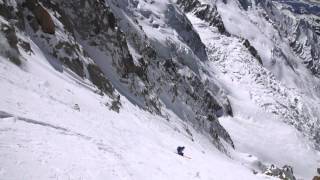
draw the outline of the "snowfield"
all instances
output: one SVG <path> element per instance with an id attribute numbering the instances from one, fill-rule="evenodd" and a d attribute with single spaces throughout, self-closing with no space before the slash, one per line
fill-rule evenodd
<path id="1" fill-rule="evenodd" d="M 295 177 L 299 180 L 310 180 L 316 175 L 316 169 L 320 167 L 320 153 L 316 148 L 312 138 L 318 126 L 320 109 L 319 78 L 311 74 L 309 70 L 291 50 L 288 44 L 289 40 L 280 36 L 272 23 L 261 16 L 263 10 L 258 8 L 245 11 L 241 9 L 238 2 L 229 0 L 227 4 L 219 0 L 200 0 L 200 2 L 216 6 L 219 14 L 229 35 L 222 34 L 217 28 L 198 18 L 192 11 L 185 14 L 178 6 L 174 0 L 147 0 L 141 1 L 121 0 L 107 0 L 106 2 L 114 13 L 115 19 L 124 32 L 108 29 L 108 33 L 95 36 L 89 33 L 92 39 L 82 39 L 80 33 L 70 37 L 60 19 L 55 17 L 56 35 L 41 36 L 45 33 L 33 31 L 28 25 L 25 32 L 17 31 L 18 36 L 30 43 L 32 51 L 28 53 L 18 46 L 22 63 L 20 68 L 2 56 L 10 46 L 0 30 L 0 81 L 0 180 L 178 180 L 238 180 L 280 179 L 263 173 L 273 164 L 280 168 L 286 165 L 292 166 Z M 196 89 L 186 83 L 198 83 L 193 81 L 174 80 L 178 75 L 187 79 L 198 78 L 205 88 L 209 88 L 221 106 L 226 100 L 230 101 L 233 116 L 224 113 L 225 109 L 220 108 L 218 121 L 230 135 L 235 148 L 218 135 L 226 152 L 219 151 L 209 135 L 199 131 L 200 125 L 192 122 L 201 120 L 195 118 L 188 121 L 187 117 L 207 111 L 194 110 L 200 103 L 193 106 L 187 103 L 191 99 L 183 90 Z M 72 70 L 53 57 L 51 46 L 57 46 L 59 40 L 68 45 L 69 41 L 80 51 L 86 51 L 74 55 L 85 62 L 81 67 L 95 62 L 115 89 L 115 94 L 120 94 L 121 109 L 119 113 L 110 109 L 114 100 L 110 95 L 101 96 L 99 89 L 88 79 L 88 70 L 84 68 L 84 77 L 80 77 Z M 126 45 L 132 57 L 134 70 L 148 56 L 156 56 L 149 65 L 154 72 L 145 72 L 138 79 L 137 74 L 121 74 L 121 63 Z M 162 117 L 143 108 L 148 99 L 156 99 L 160 101 Z M 257 51 L 261 58 L 262 64 L 252 55 L 244 44 L 246 39 Z M 176 146 L 186 146 L 185 153 L 190 159 L 176 154 Z M 100 36 L 110 38 L 106 46 L 99 44 Z M 161 66 L 170 61 L 172 67 L 166 69 Z M 11 24 L 0 16 L 0 24 Z M 147 56 L 140 51 L 151 51 Z M 148 84 L 141 80 L 146 75 Z M 175 89 L 178 97 L 172 95 Z M 281 50 L 286 58 L 279 55 Z M 152 48 L 144 48 L 145 43 Z M 50 9 L 51 15 L 57 13 Z M 149 97 L 145 100 L 142 94 Z M 115 49 L 109 49 L 113 44 Z M 164 86 L 158 89 L 153 87 Z"/>
<path id="2" fill-rule="evenodd" d="M 219 151 L 204 137 L 189 127 L 193 134 L 194 142 L 184 129 L 187 124 L 172 114 L 169 121 L 163 118 L 152 115 L 138 108 L 123 98 L 122 103 L 123 107 L 119 114 L 109 110 L 104 104 L 110 101 L 96 94 L 88 87 L 80 82 L 74 81 L 68 73 L 61 74 L 57 72 L 45 60 L 39 51 L 40 56 L 32 56 L 22 70 L 4 59 L 0 58 L 0 81 L 1 85 L 0 124 L 0 180 L 35 179 L 142 179 L 256 179 L 263 179 L 264 175 L 254 175 L 251 169 L 243 166 L 239 161 L 233 160 Z M 188 159 L 178 156 L 175 152 L 178 145 L 186 146 L 185 154 L 193 159 Z M 80 111 L 73 108 L 76 103 L 80 106 Z"/>

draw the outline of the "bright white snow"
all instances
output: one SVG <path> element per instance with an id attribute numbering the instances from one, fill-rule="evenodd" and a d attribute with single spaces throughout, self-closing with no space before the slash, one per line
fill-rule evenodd
<path id="1" fill-rule="evenodd" d="M 172 114 L 169 121 L 163 118 L 152 115 L 133 105 L 123 97 L 121 98 L 123 106 L 119 114 L 109 110 L 104 104 L 109 102 L 108 98 L 102 97 L 94 93 L 92 89 L 80 82 L 75 81 L 68 73 L 61 73 L 54 70 L 39 50 L 29 57 L 22 70 L 5 59 L 0 58 L 0 112 L 0 179 L 5 180 L 29 179 L 152 179 L 261 179 L 266 176 L 253 174 L 250 168 L 242 166 L 240 162 L 231 159 L 216 149 L 206 138 L 190 129 L 194 136 L 195 142 L 191 141 L 184 129 L 187 125 Z M 178 145 L 186 146 L 185 154 L 193 158 L 189 159 L 178 156 L 175 152 Z M 79 104 L 80 112 L 73 108 L 75 104 Z M 32 49 L 38 49 L 33 45 Z"/>
<path id="2" fill-rule="evenodd" d="M 217 31 L 190 14 L 188 17 L 195 27 L 205 45 L 212 50 L 223 47 L 220 53 L 226 56 L 220 59 L 212 59 L 208 62 L 199 65 L 209 74 L 200 74 L 210 80 L 219 80 L 230 99 L 235 117 L 221 117 L 220 121 L 230 134 L 235 144 L 236 150 L 229 149 L 229 156 L 218 151 L 207 138 L 196 132 L 193 128 L 166 109 L 170 116 L 169 120 L 148 113 L 131 103 L 125 96 L 121 96 L 122 107 L 119 114 L 109 110 L 110 99 L 94 93 L 95 87 L 86 81 L 80 80 L 67 71 L 59 72 L 54 69 L 36 45 L 32 44 L 32 48 L 35 53 L 31 55 L 23 54 L 26 59 L 21 69 L 0 56 L 0 180 L 35 179 L 57 179 L 61 180 L 86 179 L 138 180 L 145 179 L 159 180 L 200 179 L 204 180 L 265 179 L 275 179 L 268 176 L 253 173 L 253 169 L 258 170 L 260 164 L 268 165 L 273 163 L 280 167 L 286 164 L 293 166 L 295 175 L 302 179 L 311 179 L 315 173 L 315 168 L 320 166 L 320 155 L 311 146 L 305 137 L 292 126 L 287 125 L 280 119 L 258 105 L 272 103 L 282 96 L 266 93 L 269 89 L 255 80 L 256 72 L 267 72 L 267 68 L 261 67 L 252 57 L 249 61 L 242 61 L 241 56 L 249 56 L 235 38 L 221 38 Z M 244 14 L 233 4 L 226 6 L 218 3 L 218 8 L 228 31 L 248 39 L 257 49 L 267 66 L 280 80 L 274 82 L 270 73 L 266 73 L 262 78 L 282 91 L 287 92 L 294 97 L 299 93 L 289 88 L 298 84 L 292 79 L 281 76 L 293 73 L 283 68 L 286 72 L 268 67 L 273 47 L 272 37 L 275 33 L 269 23 L 254 18 L 256 14 Z M 139 22 L 154 45 L 158 45 L 158 51 L 169 42 L 180 44 L 180 52 L 193 57 L 192 51 L 177 37 L 177 32 L 166 25 L 163 15 L 170 1 L 157 1 L 152 5 L 140 1 L 138 8 L 140 17 Z M 100 57 L 99 51 L 85 47 L 90 53 L 95 54 L 98 63 L 113 83 L 118 81 L 111 79 L 116 77 L 109 68 L 108 64 L 103 64 L 104 57 Z M 175 152 L 178 145 L 186 146 L 185 154 L 193 159 L 188 159 L 178 156 Z M 193 142 L 186 131 L 186 126 L 193 133 Z M 140 56 L 128 44 L 135 59 Z M 259 27 L 254 24 L 258 21 L 264 23 Z M 113 84 L 119 90 L 122 86 L 118 84 Z M 197 62 L 187 62 L 195 67 Z M 79 111 L 74 107 L 79 104 Z"/>

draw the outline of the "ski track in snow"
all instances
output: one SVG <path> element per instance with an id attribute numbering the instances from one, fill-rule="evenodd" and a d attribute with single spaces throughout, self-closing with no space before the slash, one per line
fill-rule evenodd
<path id="1" fill-rule="evenodd" d="M 23 71 L 1 58 L 0 63 L 0 82 L 5 88 L 0 88 L 0 93 L 7 96 L 0 96 L 0 160 L 0 180 L 33 179 L 125 179 L 131 180 L 136 179 L 213 179 L 233 179 L 238 176 L 244 179 L 264 179 L 264 175 L 254 175 L 249 167 L 245 167 L 221 153 L 204 137 L 196 132 L 190 127 L 195 143 L 185 133 L 185 124 L 171 113 L 169 121 L 142 111 L 123 98 L 122 102 L 123 106 L 120 114 L 108 110 L 102 102 L 109 102 L 108 98 L 101 97 L 90 90 L 64 79 L 48 71 L 43 71 L 36 60 L 30 60 L 25 71 Z M 179 145 L 187 146 L 185 153 L 193 159 L 182 158 L 176 155 L 175 148 Z M 80 112 L 72 108 L 75 103 L 79 104 Z M 45 86 L 46 91 L 39 91 L 42 87 Z M 232 168 L 234 173 L 226 173 Z M 36 78 L 40 81 L 29 81 Z M 55 100 L 49 97 L 55 95 Z"/>

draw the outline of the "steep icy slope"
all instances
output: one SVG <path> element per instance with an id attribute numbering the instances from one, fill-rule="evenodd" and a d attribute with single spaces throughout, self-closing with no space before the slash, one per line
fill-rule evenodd
<path id="1" fill-rule="evenodd" d="M 233 106 L 234 118 L 221 118 L 222 124 L 230 134 L 235 143 L 236 149 L 259 157 L 262 162 L 269 163 L 275 163 L 279 165 L 289 164 L 293 166 L 295 174 L 305 177 L 311 178 L 319 162 L 319 156 L 317 151 L 313 150 L 313 144 L 308 142 L 308 138 L 302 136 L 300 132 L 294 129 L 292 126 L 282 123 L 283 119 L 278 117 L 274 112 L 266 113 L 265 108 L 261 108 L 254 98 L 259 97 L 261 102 L 269 102 L 271 106 L 276 106 L 276 102 L 282 99 L 286 100 L 286 97 L 273 92 L 273 88 L 267 89 L 265 85 L 271 84 L 283 91 L 294 94 L 292 91 L 287 89 L 280 83 L 265 69 L 252 57 L 242 45 L 243 41 L 237 39 L 225 37 L 221 39 L 215 29 L 205 28 L 204 23 L 196 19 L 194 19 L 195 25 L 200 33 L 206 35 L 202 38 L 206 44 L 207 41 L 209 47 L 217 51 L 208 53 L 209 57 L 215 58 L 215 61 L 210 62 L 206 65 L 215 71 L 211 72 L 217 79 L 221 79 L 228 92 L 228 96 Z M 219 54 L 228 54 L 225 56 L 219 57 L 214 56 L 215 53 Z"/>
<path id="2" fill-rule="evenodd" d="M 200 47 L 203 53 L 198 53 L 199 44 L 183 44 L 187 51 L 181 50 L 180 55 L 163 57 L 173 46 L 164 45 L 165 52 L 158 54 L 144 37 L 143 30 L 134 41 L 133 35 L 126 37 L 119 28 L 117 20 L 104 1 L 41 1 L 1 1 L 1 44 L 3 48 L 1 62 L 1 94 L 3 94 L 1 102 L 2 141 L 1 152 L 1 177 L 17 179 L 21 178 L 42 179 L 54 178 L 63 179 L 83 178 L 88 179 L 140 179 L 147 176 L 153 179 L 180 179 L 190 177 L 211 179 L 211 160 L 204 165 L 202 159 L 208 151 L 216 161 L 217 177 L 223 177 L 231 165 L 240 173 L 230 174 L 230 179 L 239 176 L 256 179 L 248 168 L 242 167 L 214 148 L 215 147 L 226 153 L 229 146 L 234 144 L 225 130 L 219 123 L 216 116 L 232 113 L 229 102 L 218 87 L 214 92 L 201 81 L 197 65 L 192 63 L 206 59 L 204 46 Z M 173 152 L 178 144 L 187 144 L 194 161 L 188 164 Z M 173 6 L 173 16 L 177 12 L 179 26 L 190 23 L 177 7 Z M 192 64 L 185 66 L 170 58 L 178 58 Z M 175 167 L 181 162 L 185 165 L 184 170 Z M 193 36 L 201 43 L 197 33 L 192 31 Z M 204 143 L 195 143 L 192 149 L 193 141 L 204 141 Z M 145 154 L 138 161 L 136 156 Z M 150 167 L 149 173 L 145 173 L 146 167 Z M 173 164 L 165 158 L 173 159 Z M 224 166 L 220 172 L 218 165 Z M 8 60 L 18 65 L 9 64 Z M 119 112 L 117 116 L 112 110 Z M 196 154 L 203 157 L 198 159 Z M 154 125 L 147 125 L 155 121 Z M 114 122 L 119 129 L 113 126 Z"/>
<path id="3" fill-rule="evenodd" d="M 216 149 L 206 137 L 198 133 L 186 123 L 169 111 L 171 115 L 170 121 L 158 116 L 152 115 L 132 104 L 126 98 L 122 98 L 122 104 L 121 113 L 109 111 L 105 104 L 111 102 L 110 98 L 100 96 L 84 85 L 76 82 L 69 75 L 56 72 L 46 60 L 42 53 L 37 51 L 36 46 L 31 46 L 37 54 L 29 59 L 24 71 L 10 63 L 6 59 L 0 58 L 1 95 L 0 128 L 0 179 L 6 180 L 27 179 L 138 179 L 232 179 L 239 177 L 246 179 L 262 179 L 262 176 L 254 175 L 251 170 L 232 160 Z M 184 145 L 188 148 L 184 152 L 193 159 L 186 159 L 175 154 L 176 145 Z M 194 142 L 186 132 L 184 128 L 188 128 L 193 135 Z M 75 103 L 80 108 L 75 108 Z M 233 169 L 231 174 L 228 172 Z"/>
<path id="4" fill-rule="evenodd" d="M 55 69 L 62 72 L 71 70 L 77 78 L 90 81 L 101 90 L 101 94 L 105 94 L 114 99 L 109 108 L 119 111 L 121 103 L 120 98 L 116 90 L 128 98 L 131 102 L 148 111 L 165 117 L 169 115 L 162 112 L 162 107 L 166 106 L 171 109 L 181 118 L 192 123 L 199 130 L 208 135 L 220 150 L 226 151 L 221 141 L 226 141 L 232 146 L 232 141 L 225 130 L 219 123 L 216 117 L 225 114 L 233 115 L 227 98 L 214 82 L 205 84 L 199 75 L 200 71 L 197 64 L 207 59 L 204 45 L 186 17 L 176 6 L 166 2 L 159 3 L 162 7 L 172 9 L 162 18 L 169 27 L 164 29 L 169 32 L 164 39 L 155 41 L 150 38 L 135 23 L 136 9 L 133 2 L 119 1 L 114 2 L 94 1 L 42 1 L 42 3 L 32 0 L 27 1 L 7 2 L 2 5 L 2 9 L 10 9 L 14 11 L 4 11 L 4 17 L 17 23 L 10 26 L 22 32 L 40 47 L 41 51 L 45 53 L 49 61 Z M 178 36 L 169 33 L 180 32 Z M 23 43 L 28 45 L 28 39 Z M 209 88 L 214 85 L 216 89 Z M 116 9 L 119 5 L 120 9 Z"/>
<path id="5" fill-rule="evenodd" d="M 248 7 L 244 1 L 229 1 L 225 2 L 203 1 L 192 0 L 194 1 L 177 1 L 184 10 L 189 13 L 189 18 L 198 32 L 207 49 L 209 63 L 203 67 L 224 85 L 233 108 L 234 118 L 221 121 L 235 142 L 235 147 L 245 152 L 251 152 L 265 161 L 280 164 L 290 164 L 294 166 L 295 172 L 311 179 L 319 162 L 318 152 L 310 149 L 318 149 L 319 129 L 319 93 L 316 87 L 320 80 L 303 63 L 303 59 L 295 56 L 295 52 L 290 47 L 290 41 L 286 40 L 272 22 L 265 18 L 266 11 L 276 19 L 285 12 L 275 10 L 276 6 L 270 2 L 268 8 L 263 1 L 254 2 Z M 292 27 L 288 24 L 282 23 L 283 30 L 287 30 Z M 297 130 L 290 129 L 290 126 L 283 125 L 281 121 L 294 126 Z M 221 23 L 225 28 L 227 33 L 221 33 Z M 216 17 L 216 23 L 212 23 L 212 17 Z M 293 144 L 301 144 L 299 148 Z M 253 137 L 250 132 L 255 132 Z M 308 52 L 306 49 L 301 52 Z M 315 36 L 305 36 L 309 38 Z M 318 57 L 314 57 L 316 62 Z"/>
<path id="6" fill-rule="evenodd" d="M 0 112 L 1 124 L 0 139 L 0 177 L 7 179 L 107 179 L 271 179 L 266 174 L 280 178 L 299 179 L 312 179 L 319 164 L 319 88 L 314 86 L 320 83 L 317 74 L 319 44 L 317 32 L 307 22 L 303 24 L 295 13 L 272 1 L 246 0 L 233 1 L 195 0 L 108 0 L 104 1 L 76 0 L 71 1 L 55 0 L 14 0 L 0 2 L 1 44 L 0 75 L 1 90 Z M 193 159 L 186 159 L 174 154 L 177 145 L 186 145 L 186 153 Z M 280 174 L 269 166 L 283 167 Z"/>
<path id="7" fill-rule="evenodd" d="M 219 8 L 227 28 L 230 32 L 244 38 L 248 39 L 255 48 L 262 59 L 263 65 L 268 71 L 254 73 L 258 85 L 263 87 L 263 93 L 252 93 L 252 97 L 259 105 L 264 107 L 267 111 L 275 113 L 288 123 L 293 124 L 296 128 L 312 138 L 317 146 L 319 145 L 319 91 L 318 87 L 319 81 L 314 69 L 308 65 L 304 65 L 306 60 L 318 67 L 318 56 L 319 44 L 318 37 L 310 27 L 296 27 L 295 23 L 291 24 L 287 22 L 290 18 L 294 21 L 302 22 L 304 21 L 291 15 L 291 18 L 283 12 L 278 9 L 275 5 L 268 1 L 264 2 L 260 1 L 247 11 L 242 11 L 237 3 L 230 3 L 227 5 L 220 3 Z M 294 43 L 296 44 L 301 43 L 304 49 L 297 55 L 296 49 L 289 48 Z M 236 25 L 233 21 L 239 21 L 239 24 L 247 24 L 244 26 Z M 308 34 L 301 34 L 299 29 L 310 33 Z M 263 75 L 266 73 L 271 73 L 266 79 Z M 302 37 L 292 40 L 297 35 Z M 251 72 L 255 68 L 249 68 Z M 293 28 L 295 32 L 290 32 Z M 302 54 L 311 54 L 306 56 Z M 252 90 L 256 91 L 257 87 Z M 305 41 L 309 41 L 306 45 Z M 233 14 L 229 13 L 232 10 Z M 272 95 L 268 98 L 269 94 Z M 279 24 L 276 24 L 277 20 Z"/>
<path id="8" fill-rule="evenodd" d="M 203 61 L 207 61 L 207 54 L 198 34 L 193 28 L 190 22 L 185 15 L 176 5 L 169 1 L 154 2 L 152 1 L 143 1 L 139 2 L 135 1 L 110 1 L 109 3 L 112 10 L 119 19 L 119 25 L 124 31 L 128 40 L 129 48 L 133 55 L 133 61 L 144 66 L 144 75 L 146 78 L 142 80 L 145 85 L 145 91 L 153 94 L 157 97 L 156 101 L 159 105 L 170 109 L 181 118 L 192 123 L 195 128 L 209 134 L 216 145 L 220 150 L 225 151 L 224 145 L 223 147 L 221 140 L 225 141 L 233 147 L 233 143 L 229 135 L 219 123 L 216 116 L 228 115 L 232 115 L 232 110 L 228 100 L 217 81 L 206 81 L 201 77 L 202 71 L 200 67 Z M 133 84 L 136 90 L 138 88 Z"/>

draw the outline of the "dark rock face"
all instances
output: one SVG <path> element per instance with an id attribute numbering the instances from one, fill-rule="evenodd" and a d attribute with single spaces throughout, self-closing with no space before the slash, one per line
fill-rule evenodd
<path id="1" fill-rule="evenodd" d="M 54 34 L 55 32 L 55 26 L 53 21 L 50 15 L 46 9 L 36 0 L 26 0 L 25 5 L 29 8 L 36 18 L 41 27 L 43 32 L 45 33 Z"/>
<path id="2" fill-rule="evenodd" d="M 12 26 L 0 23 L 0 32 L 4 32 L 3 33 L 10 47 L 6 47 L 5 44 L 0 51 L 0 52 L 3 56 L 8 58 L 10 61 L 19 66 L 20 64 L 21 66 L 21 61 L 19 56 L 18 43 L 18 39 L 16 35 L 15 28 Z"/>
<path id="3" fill-rule="evenodd" d="M 108 13 L 108 21 L 112 30 L 115 30 L 116 26 L 116 19 L 113 13 Z"/>
<path id="4" fill-rule="evenodd" d="M 243 9 L 247 11 L 250 6 L 252 6 L 252 4 L 250 0 L 239 0 L 239 2 L 243 8 Z"/>
<path id="5" fill-rule="evenodd" d="M 103 1 L 97 1 L 79 0 L 71 2 L 57 0 L 54 4 L 49 5 L 61 14 L 64 14 L 63 21 L 65 23 L 64 25 L 69 27 L 70 31 L 79 33 L 82 39 L 87 40 L 93 45 L 103 51 L 110 52 L 111 50 L 111 55 L 114 55 L 114 59 L 118 59 L 113 62 L 123 78 L 124 77 L 131 73 L 139 71 L 141 70 L 135 66 L 132 58 L 128 50 L 124 34 L 118 29 L 116 29 L 117 25 L 115 16 L 113 14 Z M 44 4 L 50 4 L 50 1 L 43 0 Z"/>
<path id="6" fill-rule="evenodd" d="M 79 76 L 82 77 L 84 77 L 84 71 L 83 64 L 78 58 L 70 59 L 66 57 L 64 58 L 61 59 L 61 60 L 63 63 L 64 64 L 68 67 Z"/>
<path id="7" fill-rule="evenodd" d="M 89 73 L 90 78 L 93 83 L 94 84 L 101 90 L 107 94 L 112 95 L 114 93 L 114 89 L 111 83 L 106 78 L 104 74 L 97 65 L 93 64 L 89 64 L 87 68 Z"/>
<path id="8" fill-rule="evenodd" d="M 318 24 L 317 25 L 313 25 L 313 29 L 314 29 L 316 34 L 319 36 L 320 36 L 320 18 L 314 21 Z"/>
<path id="9" fill-rule="evenodd" d="M 243 45 L 246 47 L 253 57 L 255 57 L 260 64 L 263 65 L 261 58 L 258 53 L 256 49 L 252 46 L 251 46 L 250 42 L 246 39 L 245 41 L 244 39 Z"/>
<path id="10" fill-rule="evenodd" d="M 48 1 L 44 0 L 40 2 L 37 0 L 28 0 L 17 3 L 16 9 L 11 2 L 0 3 L 0 15 L 9 20 L 13 19 L 15 23 L 11 25 L 0 24 L 0 33 L 3 33 L 10 47 L 8 51 L 4 51 L 6 57 L 17 65 L 21 64 L 19 57 L 18 45 L 28 53 L 33 53 L 30 44 L 21 39 L 16 36 L 16 29 L 23 31 L 27 24 L 35 31 L 28 34 L 32 39 L 44 53 L 52 56 L 49 61 L 56 70 L 62 71 L 67 68 L 76 74 L 79 78 L 91 80 L 94 85 L 99 89 L 101 95 L 106 94 L 113 100 L 109 108 L 119 113 L 120 107 L 120 97 L 98 65 L 96 65 L 88 55 L 80 44 L 76 41 L 75 32 L 77 32 L 85 37 L 89 37 L 91 32 L 99 33 L 105 30 L 111 29 L 115 35 L 108 36 L 105 38 L 113 37 L 112 39 L 116 42 L 123 39 L 118 37 L 122 34 L 115 32 L 116 28 L 116 20 L 112 13 L 104 6 L 104 2 L 95 2 L 91 4 L 93 8 L 99 8 L 98 5 L 100 5 L 100 12 L 91 11 L 91 14 L 99 14 L 104 18 L 93 21 L 86 19 L 80 23 L 84 25 L 76 24 L 76 17 L 72 14 L 68 14 L 70 8 L 74 5 L 79 5 L 74 8 L 75 11 L 84 6 L 83 1 L 77 3 L 73 2 L 68 3 L 64 1 Z M 55 27 L 53 20 L 53 15 L 50 15 L 47 8 L 54 12 L 55 18 L 59 19 L 67 31 Z M 56 31 L 60 31 L 64 38 L 57 36 L 52 36 Z M 91 24 L 87 22 L 96 22 Z M 41 26 L 42 32 L 39 31 Z M 84 29 L 89 27 L 91 29 Z"/>
<path id="11" fill-rule="evenodd" d="M 2 23 L 0 23 L 0 32 L 2 32 L 4 37 L 7 41 L 12 50 L 8 49 L 9 48 L 2 47 L 2 49 L 1 54 L 6 57 L 11 61 L 17 65 L 19 65 L 22 63 L 21 62 L 17 55 L 18 53 L 18 48 L 17 43 L 18 45 L 18 39 L 16 35 L 14 26 Z M 9 20 L 17 18 L 15 13 L 14 12 L 14 8 L 10 6 L 5 3 L 4 4 L 0 3 L 0 15 Z"/>
<path id="12" fill-rule="evenodd" d="M 205 21 L 210 23 L 210 25 L 218 28 L 219 32 L 225 35 L 230 35 L 226 30 L 220 15 L 219 14 L 216 6 L 212 6 L 207 4 L 202 4 L 200 1 L 196 0 L 178 0 L 177 3 L 185 12 L 190 12 L 194 13 L 197 17 Z"/>
<path id="13" fill-rule="evenodd" d="M 61 16 L 57 17 L 62 23 L 71 37 L 70 41 L 59 40 L 58 43 L 54 44 L 53 55 L 58 59 L 66 66 L 80 77 L 83 78 L 87 78 L 102 92 L 99 94 L 106 94 L 113 100 L 109 109 L 119 112 L 121 104 L 120 101 L 120 97 L 116 92 L 112 84 L 108 79 L 106 75 L 96 63 L 92 62 L 95 59 L 90 57 L 91 54 L 87 53 L 79 42 L 75 41 L 76 38 L 74 34 L 79 33 L 81 39 L 87 41 L 103 51 L 111 51 L 112 48 L 108 46 L 108 42 L 111 42 L 114 46 L 114 50 L 121 50 L 125 49 L 126 45 L 121 31 L 117 30 L 116 18 L 108 8 L 103 1 L 98 1 L 80 0 L 71 2 L 59 0 L 55 1 L 43 0 L 41 2 L 54 11 L 58 12 Z M 132 61 L 130 54 L 126 53 L 127 56 L 121 58 L 121 61 L 118 61 L 121 74 L 123 77 L 131 71 L 136 71 L 135 67 Z"/>
<path id="14" fill-rule="evenodd" d="M 120 99 L 120 95 L 116 95 L 115 97 L 115 90 L 112 85 L 110 81 L 106 78 L 106 76 L 100 69 L 96 64 L 89 64 L 87 68 L 89 73 L 90 79 L 94 85 L 95 85 L 103 92 L 111 97 L 114 97 L 112 102 L 111 103 L 110 109 L 115 111 L 119 113 L 121 105 Z"/>
<path id="15" fill-rule="evenodd" d="M 200 60 L 205 61 L 208 59 L 206 54 L 205 47 L 201 40 L 199 36 L 193 28 L 191 23 L 184 14 L 177 9 L 175 5 L 169 5 L 168 10 L 166 14 L 166 18 L 168 19 L 168 25 L 169 25 L 175 29 L 179 34 L 179 35 L 186 43 L 195 53 L 195 54 Z"/>
<path id="16" fill-rule="evenodd" d="M 53 47 L 53 54 L 57 59 L 71 70 L 76 73 L 79 77 L 84 78 L 85 78 L 84 65 L 85 63 L 79 59 L 79 56 L 81 56 L 81 54 L 79 46 L 76 44 L 71 44 L 70 42 L 66 41 L 60 41 L 55 45 Z"/>
<path id="17" fill-rule="evenodd" d="M 290 45 L 297 56 L 298 56 L 305 62 L 303 62 L 310 71 L 315 75 L 319 77 L 320 77 L 320 36 L 318 36 L 315 32 L 311 31 L 310 32 L 311 27 L 308 22 L 304 21 L 305 20 L 300 20 L 298 24 L 297 23 L 296 28 L 294 32 L 292 41 L 291 41 Z M 305 41 L 301 41 L 302 38 L 307 38 L 307 40 Z M 306 50 L 309 49 L 309 52 Z"/>
<path id="18" fill-rule="evenodd" d="M 14 8 L 12 6 L 8 6 L 5 2 L 4 4 L 0 3 L 0 15 L 6 18 L 7 19 L 12 19 L 16 18 L 15 14 L 14 13 Z"/>
<path id="19" fill-rule="evenodd" d="M 224 140 L 234 147 L 233 141 L 227 131 L 222 127 L 217 118 L 220 111 L 227 114 L 232 115 L 232 110 L 229 105 L 219 103 L 214 95 L 214 94 L 202 81 L 197 75 L 193 74 L 189 76 L 180 75 L 178 70 L 184 67 L 177 61 L 173 59 L 168 59 L 163 62 L 163 64 L 160 64 L 160 70 L 163 70 L 162 75 L 158 78 L 160 82 L 173 82 L 167 84 L 174 84 L 168 86 L 165 88 L 158 87 L 165 91 L 169 91 L 172 98 L 172 104 L 167 104 L 165 105 L 171 106 L 178 103 L 183 103 L 189 106 L 193 110 L 188 115 L 189 118 L 184 120 L 191 122 L 195 128 L 204 132 L 208 133 L 213 140 L 212 141 L 216 146 L 216 147 L 222 151 L 225 151 L 224 147 L 221 144 L 220 138 Z M 183 114 L 179 114 L 182 112 L 176 112 L 178 116 L 179 116 L 183 119 L 185 118 Z"/>

